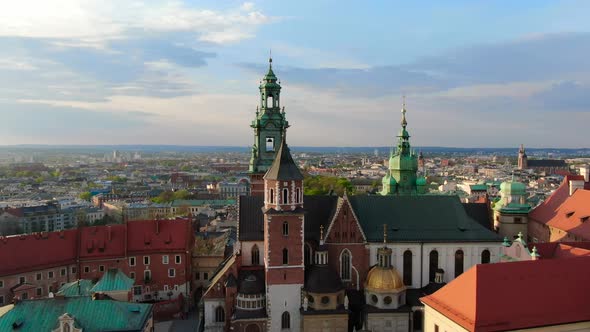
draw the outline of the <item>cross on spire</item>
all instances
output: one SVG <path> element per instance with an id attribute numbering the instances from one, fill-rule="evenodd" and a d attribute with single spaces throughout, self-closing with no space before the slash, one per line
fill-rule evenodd
<path id="1" fill-rule="evenodd" d="M 383 243 L 386 244 L 387 242 L 387 225 L 385 224 L 383 224 Z"/>

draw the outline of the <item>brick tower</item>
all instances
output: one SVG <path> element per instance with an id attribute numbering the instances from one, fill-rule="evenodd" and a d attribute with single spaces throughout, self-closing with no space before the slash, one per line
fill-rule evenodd
<path id="1" fill-rule="evenodd" d="M 264 236 L 265 256 L 264 260 L 266 277 L 267 297 L 268 331 L 279 331 L 287 328 L 293 331 L 299 331 L 301 322 L 300 312 L 301 302 L 301 290 L 304 285 L 304 221 L 303 198 L 303 176 L 294 162 L 286 142 L 284 131 L 281 143 L 271 167 L 264 176 Z"/>

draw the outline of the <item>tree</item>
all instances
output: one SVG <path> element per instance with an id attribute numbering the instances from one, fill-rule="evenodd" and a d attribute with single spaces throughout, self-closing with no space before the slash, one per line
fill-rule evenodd
<path id="1" fill-rule="evenodd" d="M 306 175 L 304 181 L 304 195 L 324 195 L 328 194 L 332 191 L 338 195 L 343 195 L 345 191 L 349 194 L 352 194 L 354 188 L 352 184 L 348 179 L 335 177 L 318 175 L 316 176 L 312 176 Z"/>
<path id="2" fill-rule="evenodd" d="M 79 196 L 79 198 L 87 201 L 90 201 L 92 197 L 92 194 L 90 192 L 86 191 L 87 192 L 82 192 Z"/>

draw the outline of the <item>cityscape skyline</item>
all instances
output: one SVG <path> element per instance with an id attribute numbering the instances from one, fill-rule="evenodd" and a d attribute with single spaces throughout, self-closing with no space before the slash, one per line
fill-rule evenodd
<path id="1" fill-rule="evenodd" d="M 335 2 L 274 5 L 271 1 L 233 2 L 222 5 L 211 2 L 146 2 L 120 3 L 64 0 L 50 5 L 33 1 L 7 5 L 0 17 L 0 43 L 6 51 L 0 58 L 0 109 L 5 129 L 0 135 L 0 145 L 30 144 L 139 145 L 238 146 L 251 145 L 249 127 L 258 103 L 258 82 L 266 71 L 270 48 L 273 52 L 274 68 L 283 86 L 282 101 L 291 124 L 290 143 L 295 146 L 393 146 L 399 123 L 402 94 L 407 95 L 408 127 L 414 146 L 475 147 L 519 147 L 581 148 L 577 135 L 590 116 L 588 99 L 590 67 L 584 56 L 590 49 L 590 26 L 582 14 L 590 4 L 579 1 L 528 1 L 487 4 L 456 1 L 442 5 L 429 1 L 420 4 L 382 3 L 376 6 L 335 6 Z M 403 13 L 387 21 L 393 11 Z M 349 24 L 351 17 L 362 24 Z"/>

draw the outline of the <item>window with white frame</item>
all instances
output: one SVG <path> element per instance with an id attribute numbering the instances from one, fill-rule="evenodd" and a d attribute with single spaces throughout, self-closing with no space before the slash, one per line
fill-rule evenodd
<path id="1" fill-rule="evenodd" d="M 48 279 L 50 279 L 54 278 L 54 273 L 53 271 L 49 271 L 48 274 Z"/>
<path id="2" fill-rule="evenodd" d="M 169 278 L 170 277 L 175 277 L 175 270 L 174 268 L 170 268 L 168 271 Z"/>
<path id="3" fill-rule="evenodd" d="M 129 257 L 129 266 L 135 266 L 136 264 L 136 258 L 134 257 Z"/>
<path id="4" fill-rule="evenodd" d="M 144 263 L 144 265 L 149 265 L 150 263 L 150 258 L 149 256 L 145 256 L 143 257 Z"/>
<path id="5" fill-rule="evenodd" d="M 181 264 L 181 255 L 176 255 L 175 258 L 175 263 L 177 264 Z"/>
<path id="6" fill-rule="evenodd" d="M 169 264 L 169 256 L 167 255 L 163 255 L 162 258 L 162 264 Z"/>

